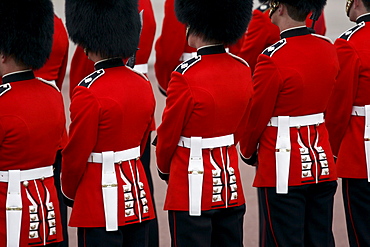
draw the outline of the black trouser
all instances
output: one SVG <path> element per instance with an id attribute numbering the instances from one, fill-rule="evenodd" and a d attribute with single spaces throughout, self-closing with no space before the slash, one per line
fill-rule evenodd
<path id="1" fill-rule="evenodd" d="M 370 184 L 367 179 L 360 179 L 342 178 L 342 191 L 345 210 L 348 236 L 349 242 L 351 247 L 361 247 L 370 246 Z"/>
<path id="2" fill-rule="evenodd" d="M 239 247 L 243 246 L 243 221 L 246 208 L 244 204 L 240 206 L 227 208 L 202 211 L 201 216 L 190 216 L 188 211 L 170 211 L 168 212 L 171 237 L 171 247 L 178 247 Z"/>
<path id="3" fill-rule="evenodd" d="M 143 165 L 145 171 L 149 186 L 153 201 L 154 210 L 155 210 L 154 191 L 153 183 L 151 174 L 150 169 L 150 159 L 151 149 L 150 151 L 151 143 L 151 139 L 150 134 L 149 134 L 145 149 L 143 154 L 141 157 L 141 161 Z M 150 247 L 158 247 L 159 245 L 158 224 L 157 217 L 149 222 L 149 239 Z"/>
<path id="4" fill-rule="evenodd" d="M 124 226 L 119 226 L 117 231 L 106 231 L 106 227 L 86 228 L 78 228 L 78 247 L 146 247 L 150 246 L 148 237 L 149 221 L 145 221 L 141 223 L 136 223 Z"/>
<path id="5" fill-rule="evenodd" d="M 333 208 L 334 196 L 337 186 L 337 181 L 322 182 L 322 183 L 297 186 L 290 186 L 288 190 L 288 194 L 276 194 L 276 187 L 264 188 L 258 188 L 259 204 L 259 209 L 261 214 L 260 219 L 260 247 L 267 247 L 275 246 L 288 247 L 328 247 L 335 246 L 332 230 Z"/>
<path id="6" fill-rule="evenodd" d="M 55 161 L 53 165 L 54 169 L 54 184 L 55 184 L 58 196 L 60 212 L 61 216 L 63 235 L 63 241 L 59 243 L 61 244 L 58 246 L 63 247 L 69 247 L 68 238 L 67 210 L 67 206 L 63 203 L 63 196 L 61 190 L 60 174 L 61 172 L 61 162 L 62 158 L 61 151 L 63 150 L 58 150 Z"/>

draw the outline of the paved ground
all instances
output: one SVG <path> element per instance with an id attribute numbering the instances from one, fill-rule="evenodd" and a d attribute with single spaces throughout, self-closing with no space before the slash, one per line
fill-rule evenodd
<path id="1" fill-rule="evenodd" d="M 244 245 L 247 247 L 254 247 L 258 246 L 258 215 L 256 190 L 251 186 L 254 174 L 254 168 L 249 167 L 241 163 L 241 170 L 244 183 L 244 189 L 247 202 L 247 212 L 245 217 L 244 232 Z M 353 24 L 348 21 L 344 11 L 345 7 L 345 0 L 329 0 L 325 10 L 325 14 L 327 26 L 327 36 L 333 40 Z M 152 170 L 155 186 L 155 198 L 158 211 L 158 217 L 160 228 L 160 239 L 162 247 L 170 247 L 169 236 L 169 232 L 167 224 L 167 214 L 162 210 L 166 186 L 157 176 L 154 159 L 152 159 Z M 334 220 L 334 233 L 337 247 L 344 247 L 348 246 L 345 225 L 343 205 L 341 197 L 341 190 L 339 186 L 335 201 Z M 163 96 L 157 91 L 156 81 L 153 70 L 154 54 L 154 50 L 149 63 L 149 72 L 148 76 L 152 83 L 157 101 L 156 118 L 158 125 L 160 122 L 161 114 L 164 106 L 165 100 Z M 157 22 L 157 36 L 159 35 L 163 16 L 163 8 L 164 0 L 152 0 Z M 60 0 L 53 0 L 56 12 L 60 17 L 64 19 L 64 1 Z M 63 90 L 63 95 L 65 96 L 66 112 L 68 112 L 69 101 L 68 96 L 68 71 Z M 70 228 L 71 247 L 77 247 L 75 233 L 75 229 Z M 71 44 L 70 51 L 70 58 L 72 55 L 75 47 Z M 255 6 L 257 6 L 257 1 L 255 1 Z M 154 156 L 154 149 L 152 153 Z"/>

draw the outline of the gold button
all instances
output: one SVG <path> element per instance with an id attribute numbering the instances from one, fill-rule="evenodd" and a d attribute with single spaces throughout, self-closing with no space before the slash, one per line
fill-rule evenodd
<path id="1" fill-rule="evenodd" d="M 23 183 L 24 187 L 28 187 L 29 183 L 28 181 L 24 181 Z"/>
<path id="2" fill-rule="evenodd" d="M 308 175 L 308 173 L 306 172 L 302 174 L 304 175 L 302 176 L 307 177 Z"/>
<path id="3" fill-rule="evenodd" d="M 214 193 L 217 193 L 218 191 L 217 187 L 216 189 L 213 190 Z"/>
<path id="4" fill-rule="evenodd" d="M 237 199 L 237 194 L 236 194 L 232 197 L 235 199 Z"/>
<path id="5" fill-rule="evenodd" d="M 213 184 L 217 185 L 215 184 L 218 184 L 218 180 L 214 180 L 213 183 Z"/>
<path id="6" fill-rule="evenodd" d="M 325 171 L 325 175 L 328 175 L 329 173 L 329 171 Z"/>
<path id="7" fill-rule="evenodd" d="M 31 225 L 31 229 L 33 230 L 36 229 L 36 225 Z"/>
<path id="8" fill-rule="evenodd" d="M 54 229 L 52 232 L 52 235 L 55 235 L 56 233 L 56 231 Z"/>
<path id="9" fill-rule="evenodd" d="M 35 221 L 36 220 L 36 216 L 30 218 L 32 219 L 30 220 Z"/>
<path id="10" fill-rule="evenodd" d="M 145 208 L 144 211 L 146 213 L 148 213 L 149 209 L 147 208 Z"/>
<path id="11" fill-rule="evenodd" d="M 307 161 L 307 157 L 302 157 L 302 161 Z"/>
<path id="12" fill-rule="evenodd" d="M 35 237 L 35 233 L 30 233 L 29 237 L 30 235 L 30 238 L 34 238 Z"/>
<path id="13" fill-rule="evenodd" d="M 131 214 L 130 211 L 128 211 L 125 213 L 127 217 L 128 216 Z"/>
<path id="14" fill-rule="evenodd" d="M 217 196 L 215 197 L 213 197 L 213 202 L 217 201 Z"/>
<path id="15" fill-rule="evenodd" d="M 303 168 L 306 169 L 308 168 L 308 165 L 303 165 Z"/>
<path id="16" fill-rule="evenodd" d="M 126 196 L 125 199 L 128 200 L 130 199 L 130 196 Z"/>

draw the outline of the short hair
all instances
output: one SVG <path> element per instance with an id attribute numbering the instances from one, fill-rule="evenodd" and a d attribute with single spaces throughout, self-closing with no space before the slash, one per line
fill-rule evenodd
<path id="1" fill-rule="evenodd" d="M 367 11 L 370 11 L 370 0 L 362 0 L 363 3 Z"/>
<path id="2" fill-rule="evenodd" d="M 302 22 L 306 20 L 307 16 L 307 15 L 311 12 L 304 9 L 300 9 L 291 5 L 286 3 L 285 5 L 287 8 L 288 14 L 293 20 L 297 21 Z"/>

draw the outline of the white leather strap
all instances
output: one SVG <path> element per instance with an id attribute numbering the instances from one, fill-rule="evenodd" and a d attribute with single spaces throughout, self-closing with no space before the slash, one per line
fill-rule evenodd
<path id="1" fill-rule="evenodd" d="M 370 182 L 370 105 L 366 105 L 364 106 L 353 106 L 352 111 L 352 115 L 355 116 L 361 116 L 365 117 L 364 140 L 365 152 L 366 163 L 367 167 L 367 172 L 368 182 Z"/>
<path id="2" fill-rule="evenodd" d="M 21 182 L 24 181 L 39 179 L 45 178 L 53 176 L 53 168 L 54 167 L 50 166 L 45 167 L 27 170 L 18 170 L 0 171 L 0 182 L 7 182 L 8 184 L 6 202 L 6 214 L 7 236 L 7 247 L 19 246 L 22 214 Z"/>
<path id="3" fill-rule="evenodd" d="M 53 176 L 53 166 L 49 166 L 45 167 L 26 170 L 21 170 L 20 173 L 20 182 L 44 178 L 51 177 Z M 0 171 L 0 182 L 8 182 L 9 180 L 9 171 Z"/>
<path id="4" fill-rule="evenodd" d="M 352 109 L 352 114 L 350 115 L 357 116 L 365 116 L 365 107 L 363 106 L 353 106 Z"/>
<path id="5" fill-rule="evenodd" d="M 189 216 L 201 216 L 201 201 L 202 197 L 203 177 L 204 171 L 202 153 L 202 137 L 191 137 L 191 142 L 190 155 L 188 171 L 189 187 Z"/>
<path id="6" fill-rule="evenodd" d="M 102 184 L 103 200 L 105 217 L 106 225 L 106 231 L 117 231 L 118 229 L 118 189 L 117 191 L 118 186 L 117 181 L 114 162 L 114 151 L 101 152 L 103 161 L 102 164 Z"/>
<path id="7" fill-rule="evenodd" d="M 141 73 L 146 74 L 148 73 L 148 64 L 136 64 L 133 69 Z"/>
<path id="8" fill-rule="evenodd" d="M 121 162 L 139 158 L 140 156 L 140 146 L 137 147 L 121 151 L 115 152 L 113 153 L 114 157 L 114 163 L 119 163 Z M 103 162 L 102 153 L 93 153 L 95 152 L 91 153 L 88 159 L 88 162 L 98 163 L 102 163 Z"/>
<path id="9" fill-rule="evenodd" d="M 365 127 L 364 134 L 365 152 L 367 168 L 368 182 L 370 182 L 370 105 L 367 105 L 363 108 L 365 108 Z"/>
<path id="10" fill-rule="evenodd" d="M 20 234 L 21 225 L 22 211 L 22 200 L 21 196 L 20 183 L 21 179 L 20 170 L 11 170 L 7 173 L 9 173 L 9 177 L 7 194 L 6 203 L 6 212 L 7 234 L 7 247 L 19 246 Z"/>
<path id="11" fill-rule="evenodd" d="M 203 164 L 202 149 L 209 149 L 219 147 L 229 146 L 234 144 L 234 138 L 233 134 L 224 136 L 211 138 L 191 137 L 189 138 L 181 136 L 178 145 L 186 148 L 190 148 L 190 153 L 188 170 L 189 190 L 189 216 L 201 216 L 201 207 L 202 193 L 203 181 L 204 169 Z"/>
<path id="12" fill-rule="evenodd" d="M 324 122 L 324 115 L 323 113 L 319 113 L 317 114 L 308 115 L 302 116 L 290 117 L 290 120 L 289 127 L 294 127 L 307 126 L 311 125 L 320 124 Z M 269 122 L 267 126 L 279 127 L 278 126 L 278 117 L 272 117 Z"/>
<path id="13" fill-rule="evenodd" d="M 125 161 L 136 159 L 140 157 L 140 146 L 137 147 L 117 152 L 110 151 L 99 153 L 91 153 L 89 159 L 88 157 L 88 162 L 98 163 L 102 163 L 102 185 L 103 199 L 106 227 L 107 231 L 118 231 L 118 186 L 116 174 L 115 169 L 115 163 L 119 163 Z"/>
<path id="14" fill-rule="evenodd" d="M 290 116 L 278 116 L 278 126 L 276 146 L 275 156 L 276 158 L 276 192 L 279 194 L 287 194 L 288 192 L 289 171 L 290 165 L 291 146 L 290 137 Z"/>
<path id="15" fill-rule="evenodd" d="M 201 141 L 201 148 L 204 149 L 209 149 L 214 148 L 227 146 L 234 145 L 234 138 L 233 134 L 229 134 L 231 135 L 219 136 L 221 137 L 206 138 L 202 138 Z M 189 138 L 181 136 L 179 142 L 178 141 L 178 146 L 189 148 L 191 147 L 191 138 Z"/>

